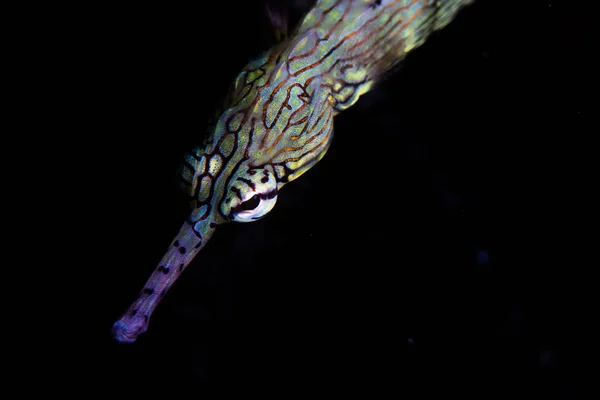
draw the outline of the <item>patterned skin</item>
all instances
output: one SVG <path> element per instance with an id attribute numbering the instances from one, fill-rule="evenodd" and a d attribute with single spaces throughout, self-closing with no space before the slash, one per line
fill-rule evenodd
<path id="1" fill-rule="evenodd" d="M 281 187 L 302 175 L 324 156 L 332 140 L 334 116 L 352 105 L 409 52 L 423 43 L 432 32 L 442 28 L 452 20 L 460 8 L 474 0 L 319 0 L 303 19 L 294 33 L 260 57 L 250 62 L 240 73 L 231 87 L 221 113 L 204 144 L 186 154 L 180 173 L 181 186 L 190 197 L 193 210 L 137 299 L 114 325 L 112 332 L 117 341 L 131 343 L 146 330 L 152 312 L 174 282 L 207 242 L 217 226 L 231 221 L 248 222 L 262 218 L 273 208 Z"/>

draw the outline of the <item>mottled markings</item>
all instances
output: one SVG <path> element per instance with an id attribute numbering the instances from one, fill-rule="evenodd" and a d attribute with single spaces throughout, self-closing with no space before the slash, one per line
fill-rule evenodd
<path id="1" fill-rule="evenodd" d="M 288 73 L 292 74 L 291 73 L 292 65 L 295 62 L 299 62 L 303 59 L 313 54 L 316 50 L 320 42 L 314 31 L 311 31 L 304 35 L 304 36 L 301 40 L 297 42 L 295 46 L 290 52 L 287 63 Z M 305 50 L 311 43 L 312 45 L 309 51 L 303 54 L 300 53 Z"/>
<path id="2" fill-rule="evenodd" d="M 247 159 L 250 157 L 249 151 L 251 148 L 254 138 L 255 124 L 255 120 L 256 119 L 252 118 L 250 123 L 251 123 L 250 129 L 248 135 L 248 142 L 244 151 L 244 158 Z M 235 143 L 237 149 L 237 140 Z"/>
<path id="3" fill-rule="evenodd" d="M 252 76 L 249 82 L 248 77 L 255 71 L 251 71 L 249 75 L 247 71 L 239 75 L 236 81 L 236 85 L 231 96 L 231 107 L 238 107 L 247 97 L 251 92 L 259 92 L 261 88 L 268 86 L 270 83 L 271 75 L 268 76 L 266 81 L 264 84 L 255 86 L 258 82 L 259 79 L 266 75 L 266 70 L 265 68 L 273 62 L 274 54 L 269 52 L 267 59 L 258 67 L 258 70 L 262 71 L 262 74 L 257 74 Z M 237 87 L 243 79 L 246 80 L 246 84 L 239 88 Z M 245 77 L 242 79 L 242 75 Z"/>
<path id="4" fill-rule="evenodd" d="M 202 186 L 202 180 L 204 177 L 204 175 L 197 175 L 193 186 L 194 189 L 192 193 L 191 192 L 191 197 L 195 199 L 198 199 L 200 194 L 200 190 Z"/>
<path id="5" fill-rule="evenodd" d="M 200 204 L 206 203 L 213 195 L 215 186 L 226 168 L 226 181 L 217 204 L 222 205 L 232 199 L 226 195 L 228 190 L 241 200 L 241 186 L 228 185 L 233 176 L 254 191 L 255 185 L 252 180 L 241 177 L 236 173 L 240 164 L 254 155 L 251 151 L 257 151 L 263 158 L 280 165 L 276 170 L 276 182 L 286 182 L 293 171 L 289 165 L 302 168 L 298 161 L 314 156 L 327 142 L 332 131 L 333 105 L 336 113 L 350 106 L 372 86 L 373 77 L 367 72 L 388 62 L 387 58 L 393 59 L 392 49 L 403 40 L 402 34 L 425 8 L 434 4 L 413 0 L 407 3 L 374 1 L 354 2 L 340 0 L 322 2 L 307 15 L 301 24 L 298 39 L 290 48 L 279 46 L 252 62 L 238 76 L 231 90 L 232 96 L 228 104 L 229 116 L 221 122 L 224 132 L 214 136 L 217 144 L 206 157 L 192 156 L 197 162 L 210 163 L 206 176 L 195 168 L 195 162 L 187 162 L 182 173 L 183 180 Z M 313 100 L 305 90 L 315 78 L 319 79 L 330 73 L 331 79 L 319 85 L 329 92 Z M 233 156 L 238 160 L 236 165 L 226 165 Z M 256 171 L 248 170 L 248 176 L 254 175 Z M 372 12 L 365 13 L 368 7 L 372 7 Z M 224 156 L 223 161 L 217 154 Z"/>
<path id="6" fill-rule="evenodd" d="M 340 47 L 346 42 L 358 35 L 365 26 L 373 24 L 379 18 L 381 18 L 383 13 L 390 8 L 396 5 L 393 1 L 388 4 L 378 8 L 379 11 L 372 17 L 364 23 L 360 25 L 358 25 L 355 31 L 349 33 L 343 37 L 333 46 L 329 50 L 321 59 L 310 64 L 299 70 L 292 73 L 293 76 L 297 76 L 320 65 Z M 353 45 L 352 49 L 356 48 L 358 45 L 365 44 L 363 43 L 374 34 L 381 31 L 382 27 L 384 27 L 388 24 L 381 24 L 381 26 L 377 27 L 371 32 L 367 36 L 366 38 Z M 409 5 L 399 7 L 393 12 L 394 14 L 407 9 L 417 2 L 417 0 L 413 0 Z M 391 15 L 391 13 L 386 13 L 385 16 Z"/>
<path id="7" fill-rule="evenodd" d="M 346 64 L 340 67 L 340 72 L 343 74 L 341 75 L 345 74 L 346 70 L 349 68 L 353 68 L 353 64 L 349 64 L 351 63 L 347 64 Z"/>
<path id="8" fill-rule="evenodd" d="M 267 200 L 275 198 L 277 195 L 277 190 L 275 189 L 270 191 L 269 192 L 260 194 L 259 196 L 261 200 Z"/>
<path id="9" fill-rule="evenodd" d="M 236 93 L 236 100 L 233 105 L 235 107 L 237 106 L 245 99 L 248 94 L 252 92 L 253 85 L 245 85 L 240 89 L 240 93 Z"/>
<path id="10" fill-rule="evenodd" d="M 308 120 L 309 116 L 305 116 L 300 119 L 301 120 L 296 121 L 293 123 L 288 122 L 283 132 L 286 132 L 289 128 L 300 125 L 304 123 Z M 291 141 L 292 140 L 297 140 L 305 130 L 306 128 L 301 131 L 299 135 L 296 135 L 290 136 Z"/>
<path id="11" fill-rule="evenodd" d="M 197 162 L 201 162 L 202 160 L 202 158 L 199 153 L 200 151 L 201 150 L 197 147 L 191 151 L 187 154 L 196 160 Z"/>
<path id="12" fill-rule="evenodd" d="M 297 121 L 293 120 L 304 110 L 309 111 L 308 104 L 309 106 L 309 101 L 307 99 L 311 97 L 307 93 L 305 88 L 308 83 L 305 83 L 305 85 L 295 84 L 291 86 L 288 90 L 288 96 L 286 100 L 287 102 L 290 96 L 291 89 L 298 88 L 302 90 L 301 94 L 298 97 L 303 103 L 299 108 L 292 112 L 292 113 L 287 119 L 286 124 L 284 128 L 275 139 L 269 148 L 265 149 L 265 152 L 272 152 L 279 143 L 286 135 L 288 129 L 306 122 L 308 116 L 306 115 L 302 117 Z M 295 135 L 290 138 L 294 140 L 301 135 Z M 263 138 L 263 147 L 267 137 Z M 300 133 L 303 133 L 306 128 L 306 125 Z M 278 119 L 281 112 L 281 110 L 277 117 Z"/>
<path id="13" fill-rule="evenodd" d="M 242 200 L 242 194 L 240 190 L 236 187 L 231 187 L 230 189 L 236 196 L 240 200 Z"/>
<path id="14" fill-rule="evenodd" d="M 248 72 L 246 76 L 246 84 L 252 85 L 250 84 L 252 84 L 265 74 L 265 71 L 261 68 L 257 68 L 259 69 L 248 71 Z"/>
<path id="15" fill-rule="evenodd" d="M 199 242 L 193 247 L 196 249 L 200 247 L 202 243 L 203 237 L 198 227 L 200 225 L 204 222 L 201 222 L 206 219 L 206 213 L 202 218 L 197 220 L 198 221 L 193 221 L 192 219 L 188 218 L 187 222 L 192 226 L 192 230 L 199 240 Z M 207 209 L 210 210 L 210 207 Z"/>
<path id="16" fill-rule="evenodd" d="M 229 132 L 233 133 L 237 133 L 239 131 L 240 127 L 245 119 L 246 119 L 246 114 L 245 110 L 242 110 L 235 113 L 228 119 L 226 124 L 229 131 Z"/>
<path id="17" fill-rule="evenodd" d="M 274 118 L 269 118 L 269 115 L 273 115 L 274 112 L 269 113 L 269 108 L 273 102 L 279 91 L 289 80 L 284 80 L 278 84 L 272 91 L 270 95 L 269 100 L 264 104 L 262 113 L 263 117 L 263 123 L 268 130 L 273 128 L 273 127 L 278 120 L 279 116 L 281 113 L 281 107 Z M 269 123 L 268 119 L 271 119 L 271 123 Z M 263 141 L 263 147 L 264 145 L 264 139 Z"/>
<path id="18" fill-rule="evenodd" d="M 243 163 L 247 161 L 247 158 L 241 158 L 233 167 L 232 171 L 237 171 Z M 219 212 L 223 218 L 228 219 L 226 220 L 231 220 L 231 215 L 224 212 L 223 207 L 219 207 Z M 230 183 L 234 175 L 235 174 L 229 174 L 226 178 L 224 185 L 225 189 L 226 188 L 230 187 Z M 223 191 L 222 195 L 218 200 L 218 204 L 222 204 L 223 200 L 227 193 L 227 191 Z M 249 149 L 250 141 L 246 144 L 246 149 L 244 150 L 244 154 L 247 154 Z"/>
<path id="19" fill-rule="evenodd" d="M 200 148 L 196 148 L 185 154 L 180 170 L 180 182 L 185 193 L 192 198 L 197 198 L 198 191 L 200 188 L 200 181 L 205 172 L 206 162 L 206 158 L 198 155 Z"/>
<path id="20" fill-rule="evenodd" d="M 327 21 L 322 25 L 326 26 L 330 26 L 329 28 L 323 37 L 323 40 L 329 40 L 331 35 L 346 18 L 348 13 L 352 7 L 349 1 L 345 4 L 347 5 L 342 14 L 337 9 L 337 7 L 333 8 L 328 11 L 326 17 L 325 15 L 326 20 L 330 20 L 332 21 Z M 335 21 L 333 24 L 330 22 Z"/>
<path id="21" fill-rule="evenodd" d="M 223 165 L 223 158 L 218 154 L 214 154 L 210 157 L 209 164 L 209 169 L 207 172 L 209 175 L 214 177 L 217 176 L 221 169 Z"/>
<path id="22" fill-rule="evenodd" d="M 324 10 L 313 9 L 315 13 L 316 12 L 321 11 L 321 15 L 319 19 L 309 26 L 307 27 L 307 31 L 308 30 L 321 25 L 327 16 L 327 14 L 340 5 L 343 2 L 340 0 L 338 0 L 328 8 L 322 9 Z M 333 26 L 330 31 L 323 40 L 327 40 L 333 29 Z M 350 2 L 346 2 L 347 5 L 350 6 Z M 308 18 L 312 17 L 313 16 L 309 14 Z M 346 15 L 344 12 L 344 16 Z M 349 9 L 348 7 L 347 10 Z"/>
<path id="23" fill-rule="evenodd" d="M 206 201 L 210 196 L 208 195 L 211 193 L 212 185 L 212 181 L 211 177 L 207 175 L 207 176 L 202 177 L 197 196 L 196 196 L 199 201 L 202 202 Z"/>
<path id="24" fill-rule="evenodd" d="M 225 158 L 229 158 L 232 154 L 233 146 L 234 148 L 234 143 L 237 139 L 236 135 L 232 133 L 225 135 L 219 146 L 219 150 L 221 153 Z"/>
<path id="25" fill-rule="evenodd" d="M 296 77 L 306 71 L 313 69 L 319 65 L 323 63 L 324 60 L 334 53 L 334 51 L 338 48 L 347 40 L 353 36 L 357 34 L 357 32 L 355 32 L 349 35 L 329 50 L 321 59 L 310 64 L 293 73 L 292 72 L 292 76 Z"/>
<path id="26" fill-rule="evenodd" d="M 242 177 L 238 177 L 237 180 L 242 182 L 249 186 L 252 191 L 255 191 L 256 189 L 255 183 L 250 180 L 246 178 Z"/>
<path id="27" fill-rule="evenodd" d="M 389 18 L 393 14 L 387 13 L 384 15 L 384 12 L 396 5 L 394 2 L 390 2 L 385 6 L 379 9 L 379 12 L 377 13 L 371 18 L 364 23 L 365 27 L 366 25 L 370 26 L 376 21 L 384 16 Z M 360 41 L 352 45 L 348 50 L 350 52 L 354 51 L 357 47 L 361 46 L 374 35 L 381 32 L 381 30 L 388 24 L 382 23 L 380 26 L 370 30 L 368 35 Z M 414 0 L 409 6 L 400 7 L 394 12 L 398 12 L 408 8 L 418 0 Z"/>
<path id="28" fill-rule="evenodd" d="M 278 75 L 280 81 L 269 91 L 267 100 L 262 104 L 263 124 L 267 130 L 261 134 L 261 148 L 265 148 L 267 142 L 273 140 L 266 152 L 274 151 L 284 138 L 289 129 L 305 123 L 309 118 L 301 113 L 308 103 L 308 95 L 301 92 L 297 97 L 302 103 L 290 104 L 295 89 L 304 90 L 303 85 L 299 82 L 290 83 L 290 76 L 283 76 L 282 64 L 267 77 L 266 71 L 281 54 L 282 49 L 270 53 L 260 61 L 254 62 L 255 68 L 247 70 L 240 74 L 234 88 L 235 94 L 239 101 L 252 93 L 253 100 L 250 105 L 233 113 L 227 121 L 228 134 L 221 136 L 219 149 L 223 155 L 229 156 L 233 154 L 233 144 L 240 139 L 231 134 L 241 129 L 246 117 L 246 111 L 257 102 L 261 92 L 254 84 L 266 76 L 266 81 L 260 88 L 267 87 Z M 347 17 L 352 7 L 351 2 L 337 1 L 327 8 L 316 11 L 314 26 L 322 25 L 329 27 L 324 37 L 313 37 L 309 26 L 306 30 L 306 34 L 289 52 L 284 64 L 290 64 L 314 55 L 321 42 L 329 40 L 331 35 Z M 293 72 L 292 77 L 296 77 L 300 74 L 321 64 L 337 50 L 345 42 L 356 36 L 359 30 L 353 30 L 329 46 L 320 59 L 298 70 Z M 315 122 L 305 130 L 297 129 L 288 139 L 297 140 L 304 134 L 311 134 L 313 130 L 321 127 L 323 111 Z M 396 6 L 395 12 L 408 7 L 416 2 L 416 0 L 406 6 L 400 7 L 391 3 L 378 8 L 366 23 L 371 23 L 382 17 L 384 11 Z M 353 49 L 367 42 L 382 29 L 385 24 L 373 27 L 373 32 L 363 37 L 357 42 L 351 44 Z M 344 82 L 347 88 L 341 97 L 335 99 L 338 102 L 351 99 L 357 90 Z M 251 148 L 254 137 L 253 132 L 248 135 L 248 145 L 246 149 Z M 342 74 L 354 66 L 351 62 L 341 67 Z M 281 120 L 284 110 L 290 110 L 292 114 L 286 115 L 285 124 Z M 287 146 L 285 151 L 297 151 L 299 147 Z M 304 85 L 308 85 L 314 76 L 308 76 Z M 206 198 L 200 190 L 198 198 L 202 201 Z M 305 146 L 316 139 L 311 137 L 306 140 Z M 275 127 L 284 125 L 278 132 L 272 131 Z M 281 95 L 281 90 L 285 90 L 285 99 Z M 250 156 L 246 150 L 244 157 Z"/>
<path id="29" fill-rule="evenodd" d="M 336 99 L 341 102 L 344 103 L 350 98 L 355 91 L 355 89 L 351 86 L 346 85 L 340 92 L 338 97 L 336 95 Z"/>
<path id="30" fill-rule="evenodd" d="M 300 91 L 297 97 L 299 97 L 306 93 L 305 88 L 302 84 L 297 82 L 292 84 L 287 87 L 286 91 L 286 95 L 281 101 L 281 103 L 278 108 L 276 108 L 277 112 L 271 109 L 269 114 L 273 116 L 271 123 L 266 119 L 270 117 L 268 112 L 264 121 L 266 129 L 272 129 L 279 121 L 282 114 L 285 109 L 292 111 L 292 114 L 288 116 L 287 121 L 289 121 L 292 116 L 299 107 L 303 107 L 305 103 L 301 97 L 300 101 L 303 103 L 301 104 L 294 103 L 296 107 L 293 107 L 290 103 L 292 96 L 292 92 L 296 90 Z M 275 108 L 277 105 L 271 101 L 268 105 L 268 108 L 273 104 Z M 274 92 L 274 96 L 276 97 L 278 93 Z M 278 85 L 277 92 L 280 88 Z M 287 81 L 283 82 L 287 84 Z"/>
<path id="31" fill-rule="evenodd" d="M 288 158 L 282 161 L 286 163 L 293 161 L 298 161 L 304 156 L 317 150 L 322 143 L 328 138 L 326 136 L 325 139 L 321 141 L 318 145 L 297 156 Z M 302 147 L 292 148 L 285 148 L 279 151 L 275 156 L 276 157 L 283 153 L 292 153 L 303 149 L 304 147 L 303 145 Z M 310 140 L 314 140 L 314 136 Z"/>
<path id="32" fill-rule="evenodd" d="M 205 219 L 210 215 L 210 211 L 212 207 L 208 204 L 203 204 L 198 207 L 192 211 L 188 218 L 188 222 L 190 222 L 190 224 L 195 224 Z"/>
<path id="33" fill-rule="evenodd" d="M 280 162 L 287 164 L 291 162 L 297 162 L 305 156 L 315 152 L 324 144 L 326 143 L 329 138 L 329 134 L 324 135 L 323 139 L 316 145 L 313 148 L 309 149 L 299 156 L 293 157 L 288 158 Z M 282 150 L 277 154 L 285 152 L 291 152 L 303 149 L 303 146 L 298 148 L 287 148 Z M 319 133 L 319 135 L 330 126 L 330 124 L 326 124 Z M 311 142 L 314 138 L 318 135 L 316 135 L 311 138 Z M 328 134 L 330 130 L 329 128 Z"/>
<path id="34" fill-rule="evenodd" d="M 182 161 L 182 166 L 180 174 L 182 183 L 184 183 L 188 185 L 191 185 L 193 179 L 196 172 L 196 168 L 190 164 L 187 160 Z"/>
<path id="35" fill-rule="evenodd" d="M 418 15 L 423 11 L 426 6 L 420 8 L 405 21 L 405 20 L 401 18 L 393 24 L 384 24 L 376 29 L 376 32 L 379 33 L 375 42 L 368 46 L 363 46 L 364 51 L 353 55 L 353 56 L 345 58 L 341 58 L 340 61 L 346 61 L 359 58 L 368 59 L 375 65 L 379 60 L 372 57 L 374 53 L 380 49 L 382 42 L 390 42 L 394 36 L 398 35 L 403 32 Z M 404 10 L 409 8 L 417 2 L 413 0 L 408 6 L 402 7 L 398 10 Z M 365 43 L 363 41 L 354 45 L 352 48 L 354 48 Z M 397 46 L 388 46 L 392 49 L 397 50 Z M 399 30 L 395 34 L 391 34 L 397 29 Z M 372 36 L 371 34 L 364 40 L 366 40 Z"/>
<path id="36" fill-rule="evenodd" d="M 355 84 L 346 83 L 344 87 L 335 97 L 335 106 L 336 110 L 341 111 L 349 107 L 357 101 L 360 96 L 362 92 L 361 91 L 365 84 L 368 85 L 370 81 L 366 80 Z"/>
<path id="37" fill-rule="evenodd" d="M 169 268 L 165 266 L 162 265 L 157 268 L 157 271 L 161 272 L 166 275 L 167 274 L 169 273 Z"/>
<path id="38" fill-rule="evenodd" d="M 303 136 L 303 134 L 307 131 L 308 127 L 308 124 L 304 124 L 303 128 L 299 131 L 297 135 L 294 135 L 289 138 L 294 141 L 299 139 L 299 138 Z M 305 122 L 309 119 L 308 115 L 306 119 L 304 122 Z"/>
<path id="39" fill-rule="evenodd" d="M 322 119 L 325 113 L 329 111 L 327 107 L 322 107 L 322 111 L 321 112 L 318 116 L 316 120 L 312 125 L 307 127 L 307 131 L 306 132 L 310 134 L 312 132 Z"/>
<path id="40" fill-rule="evenodd" d="M 285 165 L 277 164 L 273 166 L 275 171 L 276 176 L 276 180 L 281 183 L 287 183 L 287 177 L 290 171 L 289 170 Z"/>

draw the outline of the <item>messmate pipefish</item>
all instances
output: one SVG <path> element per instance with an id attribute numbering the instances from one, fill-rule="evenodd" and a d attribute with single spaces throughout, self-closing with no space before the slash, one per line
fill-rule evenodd
<path id="1" fill-rule="evenodd" d="M 262 218 L 273 208 L 282 187 L 302 175 L 324 156 L 332 140 L 334 116 L 353 104 L 411 51 L 424 43 L 431 33 L 442 28 L 452 21 L 459 9 L 475 0 L 319 0 L 300 22 L 295 31 L 262 55 L 248 63 L 232 84 L 222 108 L 204 143 L 186 154 L 179 175 L 182 189 L 190 198 L 193 210 L 135 301 L 113 326 L 112 333 L 117 341 L 130 343 L 147 330 L 149 319 L 157 305 L 183 271 L 204 246 L 218 226 L 232 221 L 249 222 Z"/>

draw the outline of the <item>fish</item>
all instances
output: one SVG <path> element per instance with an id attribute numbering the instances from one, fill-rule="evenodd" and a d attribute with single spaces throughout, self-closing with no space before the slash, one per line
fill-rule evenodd
<path id="1" fill-rule="evenodd" d="M 300 21 L 294 32 L 282 36 L 270 49 L 249 62 L 242 70 L 231 85 L 203 144 L 186 153 L 178 174 L 181 188 L 190 200 L 191 212 L 136 299 L 111 329 L 113 337 L 119 342 L 132 343 L 148 328 L 150 317 L 170 288 L 205 245 L 219 226 L 232 222 L 251 222 L 263 218 L 272 210 L 283 187 L 298 178 L 324 157 L 332 141 L 334 117 L 357 102 L 362 95 L 373 89 L 380 80 L 412 51 L 422 45 L 432 33 L 447 26 L 463 7 L 475 0 L 319 0 Z"/>

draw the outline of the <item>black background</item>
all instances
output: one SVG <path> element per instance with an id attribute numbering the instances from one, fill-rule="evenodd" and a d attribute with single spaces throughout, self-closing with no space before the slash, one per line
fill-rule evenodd
<path id="1" fill-rule="evenodd" d="M 97 5 L 49 11 L 60 16 L 39 44 L 47 53 L 42 100 L 47 100 L 63 169 L 55 178 L 66 181 L 55 226 L 61 284 L 52 286 L 64 302 L 48 311 L 54 316 L 41 329 L 62 339 L 51 346 L 53 355 L 43 359 L 60 378 L 52 381 L 61 389 L 83 387 L 87 390 L 134 394 L 189 389 L 192 395 L 219 398 L 235 390 L 250 395 L 273 392 L 283 399 L 294 393 L 355 394 L 360 390 L 421 398 L 438 393 L 490 397 L 534 393 L 553 398 L 574 398 L 577 377 L 573 346 L 564 334 L 566 321 L 573 321 L 558 290 L 540 302 L 540 284 L 553 285 L 562 276 L 548 267 L 540 277 L 539 265 L 525 256 L 536 238 L 529 230 L 533 217 L 519 212 L 528 206 L 528 194 L 549 177 L 534 157 L 543 154 L 550 137 L 583 131 L 586 111 L 580 92 L 586 85 L 583 60 L 590 40 L 582 26 L 586 18 L 582 9 L 557 2 L 523 2 L 523 6 L 482 0 L 462 11 L 454 22 L 409 56 L 402 66 L 353 107 L 336 117 L 333 145 L 321 162 L 281 191 L 275 209 L 260 222 L 222 226 L 166 296 L 151 319 L 149 329 L 134 345 L 119 344 L 110 337 L 110 327 L 131 304 L 189 212 L 174 177 L 184 152 L 202 141 L 207 121 L 227 87 L 250 57 L 269 47 L 274 38 L 261 1 L 180 6 L 171 4 Z"/>

